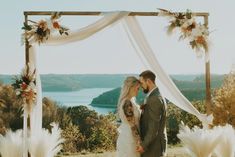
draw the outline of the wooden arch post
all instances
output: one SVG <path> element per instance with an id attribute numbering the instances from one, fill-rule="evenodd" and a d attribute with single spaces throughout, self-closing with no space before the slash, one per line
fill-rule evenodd
<path id="1" fill-rule="evenodd" d="M 205 63 L 205 73 L 206 89 L 206 111 L 207 115 L 211 114 L 212 110 L 211 97 L 211 81 L 210 66 L 210 60 L 207 60 L 209 61 Z M 204 15 L 204 24 L 208 29 L 208 19 L 209 13 L 208 15 Z M 210 52 L 205 52 L 208 53 Z"/>
<path id="2" fill-rule="evenodd" d="M 28 66 L 29 60 L 29 45 L 30 47 L 28 39 L 26 37 L 25 40 L 25 65 Z M 29 114 L 25 115 L 27 116 L 27 125 L 26 123 L 28 131 L 32 130 L 31 129 L 30 120 L 31 122 L 30 117 L 30 115 Z M 28 24 L 28 15 L 26 14 L 24 14 L 25 18 L 25 24 Z M 26 155 L 29 157 L 31 157 L 31 153 L 30 155 L 29 150 L 27 150 L 28 154 Z M 28 135 L 24 135 L 26 136 L 27 139 L 28 137 Z"/>

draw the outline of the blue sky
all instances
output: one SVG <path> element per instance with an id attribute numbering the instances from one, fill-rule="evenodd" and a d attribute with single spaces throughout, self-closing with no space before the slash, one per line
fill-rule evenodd
<path id="1" fill-rule="evenodd" d="M 212 32 L 210 36 L 211 44 L 210 52 L 211 54 L 211 72 L 222 74 L 229 72 L 233 63 L 235 63 L 235 50 L 234 46 L 235 26 L 235 22 L 232 16 L 235 5 L 235 1 L 229 0 L 173 0 L 80 0 L 23 0 L 9 0 L 2 2 L 0 9 L 0 17 L 1 21 L 0 38 L 0 74 L 15 74 L 20 72 L 24 64 L 24 47 L 21 46 L 20 37 L 22 32 L 21 28 L 24 18 L 23 11 L 90 11 L 113 11 L 117 10 L 138 11 L 156 11 L 156 8 L 162 8 L 169 9 L 173 11 L 184 11 L 187 9 L 194 11 L 210 12 L 209 21 L 209 27 Z M 114 26 L 106 29 L 83 41 L 67 45 L 52 47 L 41 46 L 37 51 L 38 55 L 38 68 L 41 73 L 76 73 L 80 74 L 89 73 L 138 73 L 145 69 L 140 60 L 135 53 L 122 29 L 118 26 Z M 178 35 L 177 34 L 170 37 L 166 35 L 166 30 L 167 20 L 157 17 L 142 17 L 138 19 L 150 44 L 152 47 L 159 61 L 168 74 L 199 74 L 204 73 L 204 60 L 196 58 L 196 56 L 185 41 L 178 42 Z M 101 17 L 62 17 L 62 23 L 72 29 L 79 28 L 95 21 Z M 29 17 L 35 20 L 46 17 Z"/>

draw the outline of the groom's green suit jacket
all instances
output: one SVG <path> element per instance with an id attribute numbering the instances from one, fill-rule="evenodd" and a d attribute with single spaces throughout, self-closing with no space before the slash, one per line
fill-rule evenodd
<path id="1" fill-rule="evenodd" d="M 142 143 L 141 144 L 145 151 L 142 155 L 142 157 L 159 157 L 163 155 L 163 154 L 166 150 L 167 139 L 166 134 L 166 107 L 160 95 L 158 88 L 156 88 L 148 97 L 144 108 L 141 114 L 140 123 L 140 133 L 142 141 Z"/>

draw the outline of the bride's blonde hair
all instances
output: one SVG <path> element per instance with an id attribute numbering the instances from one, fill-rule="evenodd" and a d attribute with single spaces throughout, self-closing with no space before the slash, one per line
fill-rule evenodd
<path id="1" fill-rule="evenodd" d="M 121 104 L 125 101 L 128 96 L 130 92 L 130 89 L 135 86 L 139 84 L 140 84 L 140 82 L 137 78 L 133 76 L 130 76 L 126 78 L 121 89 L 120 96 L 118 102 L 117 109 L 118 117 L 119 115 L 119 111 Z"/>

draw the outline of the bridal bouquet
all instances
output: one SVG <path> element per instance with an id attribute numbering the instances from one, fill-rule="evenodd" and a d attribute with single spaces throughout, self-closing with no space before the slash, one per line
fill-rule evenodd
<path id="1" fill-rule="evenodd" d="M 207 27 L 206 26 L 196 22 L 195 18 L 191 11 L 188 10 L 184 13 L 174 13 L 170 11 L 164 9 L 160 9 L 159 16 L 165 16 L 170 18 L 169 24 L 167 27 L 167 32 L 170 36 L 171 35 L 173 31 L 178 27 L 181 33 L 179 40 L 186 39 L 188 39 L 190 44 L 192 48 L 196 50 L 198 56 L 201 57 L 202 55 L 202 51 L 208 52 L 208 40 L 209 32 Z"/>
<path id="2" fill-rule="evenodd" d="M 69 29 L 59 24 L 58 19 L 61 17 L 59 13 L 57 12 L 56 12 L 52 14 L 50 19 L 42 20 L 41 20 L 38 22 L 33 21 L 29 20 L 27 20 L 33 24 L 28 24 L 24 23 L 24 26 L 21 28 L 25 30 L 25 33 L 23 33 L 22 38 L 25 39 L 25 38 L 28 40 L 33 40 L 36 42 L 40 43 L 44 43 L 49 37 L 52 31 L 58 31 L 60 34 L 61 35 L 63 34 L 68 35 L 68 31 Z"/>
<path id="3" fill-rule="evenodd" d="M 24 101 L 24 103 L 28 105 L 28 110 L 30 110 L 32 105 L 33 105 L 36 100 L 36 85 L 35 74 L 36 70 L 32 71 L 29 70 L 29 66 L 26 66 L 25 70 L 24 68 L 21 75 L 19 76 L 21 77 L 15 77 L 15 81 L 12 85 L 14 88 L 18 97 Z"/>

